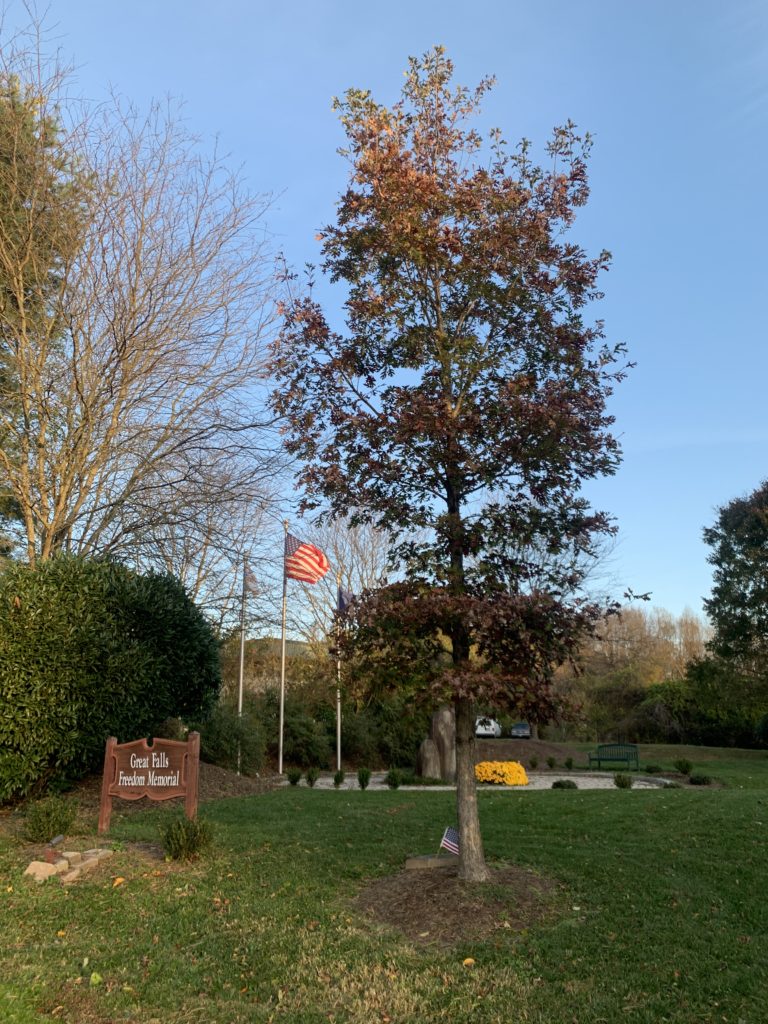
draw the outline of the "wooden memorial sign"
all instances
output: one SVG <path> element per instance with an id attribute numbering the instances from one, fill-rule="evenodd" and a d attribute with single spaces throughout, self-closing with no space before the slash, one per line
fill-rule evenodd
<path id="1" fill-rule="evenodd" d="M 186 742 L 154 738 L 150 744 L 145 738 L 119 745 L 115 737 L 110 737 L 106 744 L 98 830 L 100 834 L 109 830 L 113 797 L 134 800 L 144 797 L 157 801 L 180 797 L 185 797 L 185 813 L 189 819 L 194 819 L 197 813 L 200 737 L 198 732 L 190 732 Z"/>

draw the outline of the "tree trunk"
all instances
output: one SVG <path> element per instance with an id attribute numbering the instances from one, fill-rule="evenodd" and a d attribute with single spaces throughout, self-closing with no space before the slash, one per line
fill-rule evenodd
<path id="1" fill-rule="evenodd" d="M 460 837 L 459 876 L 462 880 L 473 882 L 484 882 L 490 880 L 490 873 L 485 862 L 478 812 L 475 767 L 474 705 L 469 699 L 457 699 L 455 703 L 456 717 L 457 813 Z"/>

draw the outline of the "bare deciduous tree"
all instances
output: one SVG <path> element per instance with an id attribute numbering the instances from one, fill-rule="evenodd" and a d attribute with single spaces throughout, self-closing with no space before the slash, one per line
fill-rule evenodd
<path id="1" fill-rule="evenodd" d="M 380 586 L 386 574 L 391 545 L 388 537 L 381 531 L 369 525 L 351 526 L 347 521 L 335 520 L 316 526 L 308 534 L 310 540 L 324 551 L 331 565 L 330 571 L 318 584 L 303 587 L 304 599 L 294 615 L 293 629 L 317 651 L 326 649 L 334 626 L 334 613 L 337 607 L 337 581 L 340 577 L 340 586 L 347 592 L 358 595 L 363 591 Z"/>
<path id="2" fill-rule="evenodd" d="M 115 552 L 140 561 L 154 549 L 157 562 L 169 562 L 171 547 L 186 537 L 211 545 L 231 520 L 241 524 L 265 504 L 280 463 L 259 393 L 263 339 L 272 318 L 271 265 L 261 221 L 269 200 L 248 195 L 217 153 L 206 158 L 172 107 L 155 106 L 145 117 L 115 101 L 85 118 L 66 100 L 62 70 L 40 60 L 38 48 L 9 43 L 0 57 L 0 291 L 0 477 L 17 514 L 25 556 L 31 563 L 64 549 L 87 554 Z"/>

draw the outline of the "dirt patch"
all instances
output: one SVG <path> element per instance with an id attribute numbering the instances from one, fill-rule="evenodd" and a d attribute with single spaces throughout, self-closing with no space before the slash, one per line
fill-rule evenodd
<path id="1" fill-rule="evenodd" d="M 395 929 L 415 943 L 451 946 L 460 941 L 488 940 L 501 930 L 521 931 L 555 913 L 560 884 L 523 868 L 508 865 L 491 866 L 492 880 L 480 886 L 459 880 L 457 866 L 453 864 L 442 868 L 403 871 L 396 875 L 377 880 L 365 888 L 354 903 L 372 922 Z"/>

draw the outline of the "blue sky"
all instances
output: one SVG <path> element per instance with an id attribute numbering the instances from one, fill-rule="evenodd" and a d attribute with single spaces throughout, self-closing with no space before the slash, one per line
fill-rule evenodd
<path id="1" fill-rule="evenodd" d="M 575 235 L 591 252 L 606 247 L 614 257 L 600 308 L 609 340 L 624 340 L 637 366 L 611 403 L 626 456 L 618 475 L 589 487 L 589 497 L 616 517 L 621 531 L 609 565 L 617 590 L 652 591 L 653 603 L 679 614 L 687 605 L 699 613 L 711 581 L 700 530 L 713 521 L 716 507 L 755 488 L 768 473 L 768 416 L 763 398 L 768 374 L 764 320 L 766 205 L 763 196 L 768 140 L 768 5 L 761 0 L 578 0 L 478 0 L 473 4 L 416 0 L 369 4 L 337 0 L 266 3 L 256 0 L 134 0 L 130 3 L 51 0 L 46 18 L 49 35 L 77 65 L 76 91 L 96 101 L 111 87 L 143 107 L 153 98 L 181 97 L 188 125 L 210 143 L 216 136 L 253 191 L 276 194 L 267 222 L 275 244 L 296 267 L 318 258 L 315 230 L 333 218 L 335 200 L 345 184 L 346 164 L 335 152 L 343 140 L 330 101 L 350 86 L 369 88 L 382 103 L 396 100 L 408 57 L 443 43 L 456 66 L 456 80 L 472 86 L 485 74 L 496 74 L 497 85 L 485 104 L 485 124 L 500 126 L 510 143 L 524 136 L 541 145 L 553 126 L 569 118 L 595 135 L 589 205 L 578 220 Z M 6 23 L 23 21 L 23 9 L 12 2 Z"/>

